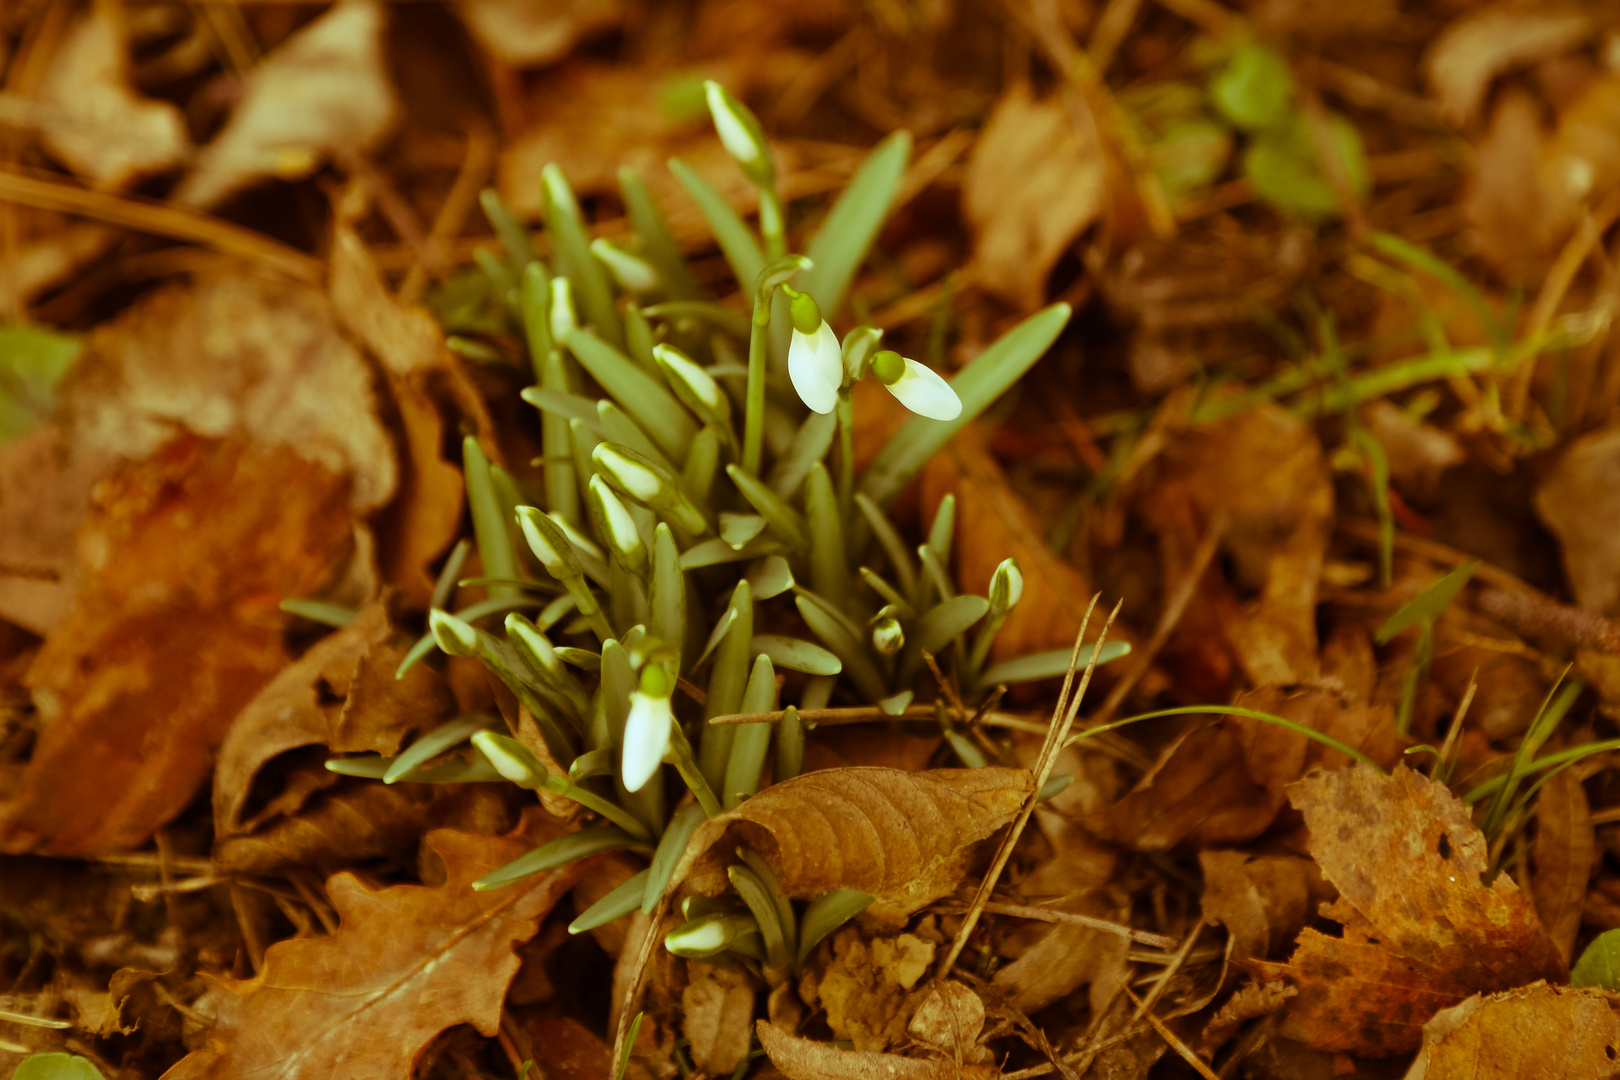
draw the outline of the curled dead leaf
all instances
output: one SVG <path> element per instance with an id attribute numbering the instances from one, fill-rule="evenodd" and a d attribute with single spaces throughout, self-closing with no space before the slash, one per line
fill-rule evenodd
<path id="1" fill-rule="evenodd" d="M 1199 854 L 1204 883 L 1202 907 L 1206 920 L 1224 925 L 1234 940 L 1228 956 L 1235 961 L 1265 957 L 1283 951 L 1305 926 L 1319 901 L 1330 899 L 1334 895 L 1311 860 L 1293 856 L 1252 856 L 1240 851 L 1207 851 Z"/>
<path id="2" fill-rule="evenodd" d="M 1289 785 L 1289 798 L 1306 819 L 1311 853 L 1342 897 L 1323 912 L 1346 926 L 1341 938 L 1306 929 L 1288 963 L 1250 962 L 1247 966 L 1268 980 L 1285 980 L 1300 991 L 1289 1003 L 1282 1033 L 1319 1049 L 1383 1057 L 1413 1049 L 1422 1041 L 1422 1024 L 1435 1013 L 1475 993 L 1502 990 L 1539 979 L 1567 979 L 1565 963 L 1518 887 L 1504 873 L 1488 886 L 1481 880 L 1488 868 L 1486 841 L 1460 801 L 1444 786 L 1400 766 L 1389 777 L 1361 765 L 1317 774 Z"/>
<path id="3" fill-rule="evenodd" d="M 858 1051 L 882 1052 L 904 1041 L 909 1023 L 928 991 L 918 985 L 934 963 L 936 943 L 917 934 L 902 933 L 892 937 L 867 935 L 860 927 L 848 926 L 838 931 L 805 973 L 798 988 L 803 1002 L 824 1012 L 829 1028 L 836 1038 L 850 1040 Z"/>
<path id="4" fill-rule="evenodd" d="M 1595 840 L 1591 811 L 1580 773 L 1562 770 L 1550 776 L 1542 786 L 1536 804 L 1536 833 L 1532 848 L 1533 871 L 1530 888 L 1537 913 L 1566 963 L 1570 960 L 1583 917 L 1588 882 L 1592 871 Z"/>
<path id="5" fill-rule="evenodd" d="M 1475 116 L 1493 78 L 1512 68 L 1563 52 L 1581 43 L 1594 29 L 1590 18 L 1581 12 L 1526 9 L 1503 3 L 1455 20 L 1436 38 L 1426 57 L 1427 74 L 1445 120 L 1457 125 L 1465 124 Z"/>
<path id="6" fill-rule="evenodd" d="M 1032 780 L 1028 771 L 996 767 L 936 770 L 914 773 L 879 767 L 849 767 L 809 773 L 766 789 L 736 809 L 709 819 L 699 827 L 671 881 L 703 895 L 718 895 L 730 888 L 726 872 L 740 844 L 754 849 L 773 866 L 788 897 L 813 898 L 839 888 L 860 889 L 878 898 L 868 913 L 881 921 L 902 917 L 953 891 L 965 872 L 971 848 L 1011 821 L 1030 793 Z"/>
<path id="7" fill-rule="evenodd" d="M 932 987 L 919 1005 L 908 1027 L 908 1032 L 913 1038 L 958 1063 L 985 1062 L 991 1055 L 978 1041 L 985 1022 L 985 1008 L 980 996 L 958 981 L 944 981 Z"/>
<path id="8" fill-rule="evenodd" d="M 249 980 L 216 979 L 218 1017 L 206 1044 L 164 1074 L 166 1080 L 231 1080 L 271 1076 L 292 1080 L 341 1076 L 354 1080 L 389 1080 L 410 1075 L 416 1058 L 441 1030 L 467 1022 L 489 1037 L 497 1033 L 505 991 L 520 965 L 514 948 L 534 935 L 541 921 L 586 867 L 583 863 L 532 877 L 503 890 L 475 892 L 470 883 L 547 838 L 545 821 L 535 810 L 517 830 L 505 836 L 470 835 L 443 829 L 431 833 L 426 842 L 443 860 L 448 877 L 441 886 L 401 885 L 373 891 L 348 872 L 330 878 L 327 891 L 342 923 L 332 936 L 282 941 L 267 949 L 261 974 Z"/>

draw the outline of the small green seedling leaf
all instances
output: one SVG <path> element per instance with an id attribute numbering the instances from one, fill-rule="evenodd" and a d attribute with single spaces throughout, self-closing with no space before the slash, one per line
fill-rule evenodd
<path id="1" fill-rule="evenodd" d="M 1286 124 L 1294 115 L 1295 85 L 1287 60 L 1272 50 L 1253 42 L 1239 46 L 1210 83 L 1210 96 L 1219 112 L 1236 127 L 1252 131 L 1273 128 Z"/>
<path id="2" fill-rule="evenodd" d="M 796 963 L 800 965 L 822 939 L 875 902 L 875 897 L 859 890 L 839 889 L 821 896 L 810 902 L 800 922 L 798 949 Z"/>
<path id="3" fill-rule="evenodd" d="M 12 1080 L 105 1080 L 104 1074 L 88 1059 L 73 1054 L 53 1052 L 34 1054 L 23 1060 L 12 1075 Z"/>
<path id="4" fill-rule="evenodd" d="M 596 928 L 630 913 L 638 908 L 646 890 L 646 885 L 650 875 L 650 870 L 643 870 L 630 878 L 604 896 L 577 917 L 568 927 L 569 934 L 577 934 Z"/>
<path id="5" fill-rule="evenodd" d="M 634 1048 L 645 1012 L 638 1012 L 631 1023 L 625 1038 L 623 1050 L 616 1068 L 613 1080 L 624 1080 L 632 1052 Z"/>
<path id="6" fill-rule="evenodd" d="M 448 721 L 424 735 L 396 758 L 383 777 L 385 783 L 394 783 L 445 751 L 465 741 L 477 732 L 492 728 L 497 722 L 495 718 L 481 713 Z"/>
<path id="7" fill-rule="evenodd" d="M 55 407 L 55 389 L 80 356 L 82 345 L 80 339 L 41 329 L 24 327 L 0 327 L 0 444 L 23 436 L 52 414 Z"/>
<path id="8" fill-rule="evenodd" d="M 1612 929 L 1601 934 L 1586 948 L 1571 970 L 1571 985 L 1578 988 L 1591 987 L 1610 993 L 1620 992 L 1620 929 Z"/>
<path id="9" fill-rule="evenodd" d="M 1395 612 L 1377 631 L 1375 639 L 1378 644 L 1385 644 L 1403 631 L 1424 622 L 1434 622 L 1473 576 L 1481 561 L 1476 559 L 1463 564 L 1438 580 Z"/>

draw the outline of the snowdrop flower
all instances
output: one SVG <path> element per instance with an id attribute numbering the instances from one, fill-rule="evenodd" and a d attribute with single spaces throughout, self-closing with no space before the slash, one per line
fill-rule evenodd
<path id="1" fill-rule="evenodd" d="M 871 370 L 897 399 L 911 411 L 919 415 L 941 421 L 954 420 L 961 412 L 961 403 L 956 393 L 942 377 L 926 366 L 890 350 L 884 350 L 874 355 L 871 361 Z"/>
<path id="2" fill-rule="evenodd" d="M 639 791 L 652 777 L 659 767 L 670 742 L 673 719 L 670 697 L 670 680 L 665 671 L 657 664 L 649 664 L 642 670 L 640 688 L 630 695 L 630 709 L 623 735 L 622 770 L 623 783 L 629 792 Z"/>
<path id="3" fill-rule="evenodd" d="M 784 291 L 789 297 L 793 327 L 788 360 L 790 378 L 797 393 L 807 406 L 817 413 L 826 414 L 834 409 L 843 384 L 844 370 L 842 350 L 838 338 L 824 319 L 814 298 L 807 294 L 784 287 Z"/>

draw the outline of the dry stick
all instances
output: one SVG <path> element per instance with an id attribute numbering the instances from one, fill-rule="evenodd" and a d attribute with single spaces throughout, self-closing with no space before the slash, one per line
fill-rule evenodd
<path id="1" fill-rule="evenodd" d="M 1430 772 L 1431 779 L 1436 778 L 1445 763 L 1457 741 L 1465 719 L 1477 690 L 1478 666 L 1473 669 L 1465 694 L 1457 709 L 1447 734 L 1437 754 Z"/>
<path id="2" fill-rule="evenodd" d="M 1093 647 L 1083 678 L 1070 696 L 1069 692 L 1077 668 L 1081 644 L 1091 616 L 1100 597 L 1100 592 L 1092 597 L 1077 637 L 1060 699 L 1038 761 L 1033 786 L 1019 815 L 999 847 L 989 872 L 985 876 L 939 970 L 941 978 L 949 974 L 979 918 L 1039 800 L 1039 794 L 1049 778 L 1061 747 L 1066 740 L 1110 629 L 1123 602 L 1116 603 Z"/>
<path id="3" fill-rule="evenodd" d="M 995 902 L 989 902 L 984 905 L 984 913 L 1004 915 L 1041 921 L 1081 925 L 1166 950 L 1176 948 L 1176 939 L 1163 935 L 1137 930 L 1124 924 L 1091 916 L 1038 906 Z"/>
<path id="4" fill-rule="evenodd" d="M 1139 1000 L 1132 994 L 1132 1000 L 1137 1002 L 1138 1007 L 1135 1015 L 1112 1036 L 1103 1037 L 1100 1024 L 1085 1048 L 1070 1056 L 1069 1060 L 1089 1059 L 1102 1050 L 1123 1041 L 1132 1036 L 1132 1030 L 1157 1003 L 1190 953 L 1205 924 L 1201 917 L 1192 927 L 1181 947 L 1164 970 L 1156 977 L 1156 981 L 1146 997 Z M 1120 989 L 1129 993 L 1127 984 L 1121 983 Z"/>
<path id="5" fill-rule="evenodd" d="M 1201 1075 L 1209 1080 L 1220 1080 L 1219 1076 L 1192 1051 L 1187 1045 L 1152 1012 L 1147 1011 L 1145 1017 L 1167 1044 Z M 1141 1001 L 1126 985 L 1123 992 L 1140 1007 Z"/>
<path id="6" fill-rule="evenodd" d="M 1554 637 L 1567 644 L 1612 653 L 1620 653 L 1620 625 L 1596 613 L 1532 595 L 1493 589 L 1484 592 L 1478 599 L 1478 610 L 1525 636 L 1533 638 Z"/>
<path id="7" fill-rule="evenodd" d="M 1228 528 L 1229 520 L 1223 512 L 1211 519 L 1193 557 L 1191 564 L 1169 599 L 1151 638 L 1144 646 L 1130 669 L 1112 689 L 1100 708 L 1090 719 L 1095 726 L 1108 722 L 1140 679 L 1151 667 L 1156 655 L 1174 631 L 1196 592 L 1198 584 L 1211 563 Z"/>
<path id="8" fill-rule="evenodd" d="M 118 226 L 197 243 L 231 254 L 259 261 L 303 282 L 318 283 L 324 274 L 321 260 L 262 234 L 204 214 L 161 203 L 86 189 L 25 175 L 13 169 L 0 167 L 0 201 L 87 217 Z"/>
<path id="9" fill-rule="evenodd" d="M 625 1047 L 624 1043 L 634 1008 L 645 983 L 646 974 L 655 948 L 662 939 L 660 931 L 670 904 L 670 897 L 675 883 L 671 882 L 666 889 L 651 915 L 647 931 L 643 938 L 637 959 L 635 975 L 626 988 L 624 1000 L 619 1006 L 617 1018 L 613 1018 L 615 1037 L 611 1062 L 616 1063 L 624 1060 Z"/>

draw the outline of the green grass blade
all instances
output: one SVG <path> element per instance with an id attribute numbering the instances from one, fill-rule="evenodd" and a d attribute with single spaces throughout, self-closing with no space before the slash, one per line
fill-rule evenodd
<path id="1" fill-rule="evenodd" d="M 752 296 L 759 276 L 765 265 L 765 258 L 751 230 L 718 192 L 697 172 L 678 159 L 669 160 L 669 168 L 698 206 L 732 270 L 744 295 Z"/>
<path id="2" fill-rule="evenodd" d="M 828 319 L 838 311 L 849 285 L 867 255 L 889 211 L 904 176 L 913 142 L 908 132 L 898 130 L 875 147 L 825 219 L 806 252 L 813 265 L 799 277 L 799 288 L 815 298 Z"/>
<path id="3" fill-rule="evenodd" d="M 1234 706 L 1205 705 L 1173 708 L 1140 714 L 1082 731 L 1071 737 L 1068 744 L 1073 745 L 1091 736 L 1114 730 L 1140 721 L 1167 716 L 1208 714 L 1233 715 L 1259 720 L 1297 733 L 1344 754 L 1354 760 L 1387 774 L 1387 770 L 1357 749 L 1314 729 L 1286 718 L 1263 712 Z"/>
<path id="4" fill-rule="evenodd" d="M 470 513 L 484 577 L 514 579 L 520 577 L 515 546 L 491 476 L 490 463 L 475 436 L 464 437 L 463 450 L 463 465 Z M 520 590 L 510 586 L 491 586 L 488 591 L 491 599 L 510 599 L 520 595 Z"/>
<path id="5" fill-rule="evenodd" d="M 503 887 L 535 874 L 604 852 L 629 849 L 651 853 L 651 846 L 637 842 L 625 831 L 615 826 L 597 826 L 566 834 L 537 848 L 474 882 L 472 887 L 480 892 Z"/>
<path id="6" fill-rule="evenodd" d="M 687 448 L 697 429 L 697 424 L 662 382 L 611 345 L 583 331 L 576 329 L 569 333 L 566 345 L 581 364 L 625 412 L 635 419 L 672 462 L 684 461 Z"/>
<path id="7" fill-rule="evenodd" d="M 657 268 L 670 297 L 681 300 L 697 300 L 701 295 L 697 283 L 668 228 L 667 220 L 638 174 L 627 166 L 619 170 L 618 178 L 625 207 L 633 227 L 642 239 L 642 254 Z"/>
<path id="8" fill-rule="evenodd" d="M 1475 559 L 1461 565 L 1432 584 L 1390 616 L 1375 634 L 1377 644 L 1385 644 L 1404 630 L 1422 623 L 1436 620 L 1466 584 L 1480 564 L 1480 560 Z"/>
<path id="9" fill-rule="evenodd" d="M 598 927 L 631 913 L 637 909 L 645 893 L 650 871 L 644 869 L 619 885 L 579 915 L 568 927 L 569 934 L 578 934 Z"/>

